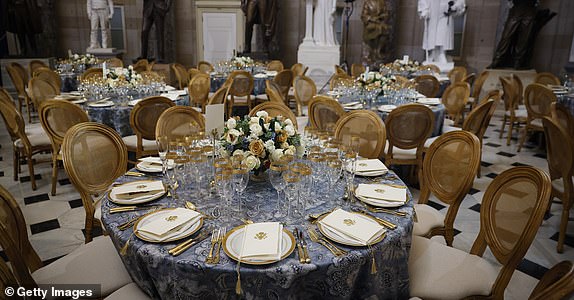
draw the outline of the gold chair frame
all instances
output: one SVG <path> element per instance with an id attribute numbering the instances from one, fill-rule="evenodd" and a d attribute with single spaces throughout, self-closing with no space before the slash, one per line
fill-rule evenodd
<path id="1" fill-rule="evenodd" d="M 334 99 L 330 97 L 321 95 L 316 95 L 309 103 L 308 111 L 309 119 L 309 123 L 311 127 L 316 129 L 321 130 L 333 131 L 338 121 L 347 114 L 347 113 L 339 102 Z M 334 115 L 338 116 L 336 120 L 326 120 L 324 119 Z M 324 112 L 328 111 L 329 113 Z"/>
<path id="2" fill-rule="evenodd" d="M 266 111 L 270 117 L 283 116 L 281 117 L 287 118 L 291 120 L 295 129 L 298 129 L 297 119 L 294 113 L 287 106 L 282 103 L 274 102 L 265 102 L 256 106 L 250 110 L 249 115 L 251 117 L 255 116 L 257 112 L 262 111 Z"/>
<path id="3" fill-rule="evenodd" d="M 353 78 L 357 78 L 358 77 L 363 73 L 365 73 L 366 69 L 366 67 L 365 66 L 361 64 L 357 64 L 353 63 L 351 66 L 351 75 Z"/>
<path id="4" fill-rule="evenodd" d="M 23 103 L 26 107 L 26 109 L 28 118 L 28 122 L 31 122 L 31 110 L 33 107 L 31 100 L 26 90 L 26 86 L 28 82 L 28 75 L 26 71 L 20 64 L 16 63 L 12 63 L 5 67 L 17 92 L 18 96 L 18 109 L 21 114 Z"/>
<path id="5" fill-rule="evenodd" d="M 175 75 L 178 82 L 178 87 L 181 91 L 182 90 L 189 85 L 190 80 L 189 75 L 186 69 L 182 64 L 177 63 L 173 63 L 172 62 L 171 67 Z"/>
<path id="6" fill-rule="evenodd" d="M 280 88 L 275 82 L 270 80 L 266 80 L 266 94 L 269 100 L 269 101 L 279 103 L 285 105 L 285 101 L 281 94 L 281 90 Z"/>
<path id="7" fill-rule="evenodd" d="M 520 152 L 523 145 L 529 132 L 529 131 L 540 132 L 544 131 L 541 123 L 542 117 L 551 117 L 551 104 L 557 101 L 556 95 L 548 88 L 541 84 L 535 83 L 527 86 L 524 95 L 524 100 L 527 112 L 526 124 L 522 129 L 522 134 L 518 145 L 517 152 Z M 538 123 L 534 122 L 538 121 Z"/>
<path id="8" fill-rule="evenodd" d="M 251 95 L 253 91 L 254 85 L 254 79 L 250 72 L 242 70 L 237 70 L 232 72 L 229 76 L 227 81 L 231 82 L 230 87 L 228 94 L 228 116 L 232 116 L 233 106 L 247 106 L 250 111 L 253 105 Z M 236 103 L 235 100 L 236 97 L 245 97 L 246 102 Z"/>
<path id="9" fill-rule="evenodd" d="M 386 140 L 386 135 L 385 124 L 375 111 L 363 110 L 357 110 L 348 113 L 344 116 L 336 123 L 335 134 L 336 139 L 340 140 L 342 144 L 349 144 L 352 137 L 359 137 L 360 139 L 359 156 L 366 158 L 380 158 L 384 152 Z M 355 133 L 349 133 L 348 124 L 350 124 L 357 121 L 362 124 L 366 124 L 370 130 L 365 132 Z M 369 144 L 372 139 L 377 141 L 374 145 Z"/>
<path id="10" fill-rule="evenodd" d="M 203 113 L 205 113 L 205 107 L 209 99 L 210 86 L 211 82 L 210 76 L 207 74 L 197 74 L 194 78 L 189 81 L 188 89 L 188 93 L 190 97 L 190 104 L 199 105 Z"/>
<path id="11" fill-rule="evenodd" d="M 190 135 L 196 132 L 205 132 L 205 119 L 203 115 L 191 107 L 185 106 L 174 106 L 165 110 L 160 116 L 157 122 L 156 131 L 156 137 L 161 136 L 167 136 L 170 141 L 179 139 L 183 140 L 185 136 Z"/>
<path id="12" fill-rule="evenodd" d="M 531 293 L 528 300 L 557 300 L 566 299 L 574 294 L 574 264 L 570 260 L 565 260 L 555 265 L 544 274 Z"/>
<path id="13" fill-rule="evenodd" d="M 295 98 L 296 102 L 296 108 L 297 116 L 303 116 L 303 106 L 308 105 L 309 101 L 317 94 L 317 88 L 314 81 L 310 78 L 304 75 L 296 77 L 293 83 L 294 93 Z"/>
<path id="14" fill-rule="evenodd" d="M 113 58 L 106 59 L 105 62 L 106 62 L 106 66 L 110 68 L 123 68 L 124 66 L 124 64 L 122 60 L 116 57 L 111 57 Z"/>
<path id="15" fill-rule="evenodd" d="M 440 84 L 436 77 L 432 75 L 422 75 L 415 77 L 414 81 L 416 85 L 416 90 L 428 98 L 434 98 L 438 95 L 440 88 Z"/>
<path id="16" fill-rule="evenodd" d="M 465 67 L 460 66 L 456 66 L 451 70 L 449 71 L 447 76 L 449 77 L 451 84 L 454 84 L 459 82 L 464 81 L 464 79 L 467 75 L 467 71 Z"/>
<path id="17" fill-rule="evenodd" d="M 214 68 L 212 64 L 206 61 L 199 61 L 197 65 L 197 69 L 201 72 L 207 74 L 208 74 L 214 71 Z"/>
<path id="18" fill-rule="evenodd" d="M 36 69 L 34 73 L 34 77 L 43 79 L 49 82 L 54 86 L 56 87 L 59 92 L 61 90 L 62 82 L 60 75 L 50 68 L 41 67 Z"/>
<path id="19" fill-rule="evenodd" d="M 37 69 L 41 67 L 49 68 L 50 67 L 43 62 L 44 61 L 38 60 L 31 60 L 28 65 L 29 76 L 32 77 L 33 77 L 36 70 Z"/>
<path id="20" fill-rule="evenodd" d="M 266 67 L 268 71 L 275 71 L 279 72 L 283 70 L 284 70 L 284 66 L 282 62 L 279 60 L 273 60 L 269 62 Z"/>
<path id="21" fill-rule="evenodd" d="M 88 69 L 80 76 L 80 80 L 82 81 L 87 80 L 93 77 L 102 78 L 103 76 L 103 70 L 104 69 L 100 68 L 93 67 Z M 147 68 L 146 70 L 142 70 L 140 71 L 135 69 L 135 66 L 133 70 L 139 73 L 143 71 L 147 71 Z"/>
<path id="22" fill-rule="evenodd" d="M 507 146 L 509 146 L 511 139 L 513 130 L 516 125 L 516 130 L 518 131 L 520 125 L 525 124 L 526 120 L 526 116 L 517 116 L 516 111 L 518 107 L 519 102 L 519 98 L 517 88 L 511 78 L 499 77 L 503 88 L 503 95 L 502 97 L 504 101 L 505 113 L 503 117 L 502 124 L 500 131 L 499 138 L 503 137 L 505 127 L 507 122 L 509 123 L 509 128 L 507 138 Z"/>
<path id="23" fill-rule="evenodd" d="M 447 114 L 452 121 L 454 126 L 457 126 L 461 120 L 464 120 L 463 113 L 468 101 L 470 94 L 470 88 L 467 82 L 458 82 L 448 86 L 444 92 L 441 99 L 443 104 L 447 110 Z"/>
<path id="24" fill-rule="evenodd" d="M 537 74 L 534 82 L 539 84 L 546 85 L 560 85 L 561 83 L 559 78 L 553 74 L 549 72 L 541 72 Z"/>

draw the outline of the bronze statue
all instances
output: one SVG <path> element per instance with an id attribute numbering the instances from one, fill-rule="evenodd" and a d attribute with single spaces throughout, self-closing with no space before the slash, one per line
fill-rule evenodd
<path id="1" fill-rule="evenodd" d="M 392 42 L 394 37 L 394 32 L 393 25 L 395 21 L 395 13 L 392 12 L 393 8 L 392 3 L 388 4 L 386 0 L 366 0 L 363 5 L 361 16 L 363 24 L 363 40 L 365 47 L 363 47 L 363 62 L 372 65 L 377 65 L 392 60 L 394 47 Z"/>
<path id="2" fill-rule="evenodd" d="M 143 26 L 141 37 L 141 58 L 148 59 L 148 47 L 149 35 L 152 25 L 155 24 L 156 30 L 156 39 L 158 51 L 156 59 L 160 62 L 164 61 L 165 55 L 164 32 L 164 19 L 172 4 L 172 0 L 144 0 L 143 9 Z"/>
<path id="3" fill-rule="evenodd" d="M 16 34 L 23 52 L 24 56 L 31 56 L 36 55 L 38 51 L 36 41 L 35 35 L 42 33 L 40 10 L 36 1 L 37 0 L 12 0 L 7 2 L 7 14 L 6 19 L 7 31 Z"/>
<path id="4" fill-rule="evenodd" d="M 546 9 L 542 10 L 537 10 L 537 0 L 512 0 L 513 6 L 510 10 L 501 38 L 497 46 L 495 54 L 492 63 L 486 68 L 497 68 L 512 67 L 515 69 L 526 69 L 530 68 L 531 57 L 536 37 L 541 28 L 557 14 Z"/>
<path id="5" fill-rule="evenodd" d="M 246 17 L 245 40 L 245 47 L 244 52 L 247 53 L 251 52 L 251 43 L 253 32 L 253 26 L 260 23 L 263 28 L 263 35 L 264 51 L 268 51 L 270 41 L 271 41 L 276 31 L 277 11 L 277 0 L 241 0 L 241 8 Z"/>

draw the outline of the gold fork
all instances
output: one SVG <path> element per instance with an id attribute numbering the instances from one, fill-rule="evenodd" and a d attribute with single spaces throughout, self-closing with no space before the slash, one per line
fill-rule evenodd
<path id="1" fill-rule="evenodd" d="M 324 238 L 319 236 L 317 232 L 314 230 L 309 228 L 308 230 L 309 234 L 310 237 L 313 242 L 319 243 L 331 251 L 332 254 L 338 257 L 347 254 L 347 252 L 341 249 L 334 245 Z"/>
<path id="2" fill-rule="evenodd" d="M 226 232 L 226 227 L 223 227 L 220 231 L 218 242 L 217 241 L 215 255 L 213 260 L 213 264 L 218 264 L 220 260 L 220 252 L 221 248 Z"/>
<path id="3" fill-rule="evenodd" d="M 212 232 L 211 241 L 211 245 L 210 250 L 205 262 L 210 264 L 213 263 L 213 251 L 216 244 L 219 240 L 220 230 L 218 229 L 214 229 Z"/>

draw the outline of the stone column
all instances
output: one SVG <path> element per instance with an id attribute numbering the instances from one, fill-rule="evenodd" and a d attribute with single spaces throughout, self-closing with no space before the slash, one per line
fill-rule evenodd
<path id="1" fill-rule="evenodd" d="M 313 36 L 313 27 L 312 29 L 313 23 L 313 0 L 306 0 L 305 6 L 306 12 L 306 20 L 305 24 L 306 28 L 305 32 L 305 36 L 302 44 L 313 44 L 314 41 Z"/>

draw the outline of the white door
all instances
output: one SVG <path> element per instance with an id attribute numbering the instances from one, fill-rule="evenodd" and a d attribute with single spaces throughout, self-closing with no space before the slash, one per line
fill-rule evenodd
<path id="1" fill-rule="evenodd" d="M 202 14 L 203 22 L 203 30 L 204 60 L 212 63 L 223 60 L 228 60 L 232 57 L 234 49 L 237 49 L 236 37 L 237 33 L 236 22 L 236 13 L 219 13 L 205 12 Z"/>

